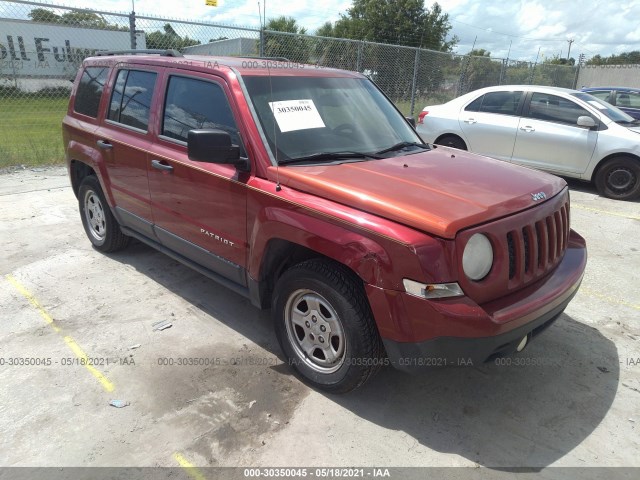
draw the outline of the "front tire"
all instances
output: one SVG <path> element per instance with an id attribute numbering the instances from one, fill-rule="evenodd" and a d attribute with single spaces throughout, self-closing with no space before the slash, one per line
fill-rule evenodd
<path id="1" fill-rule="evenodd" d="M 620 200 L 632 200 L 640 195 L 640 161 L 627 157 L 620 156 L 606 161 L 598 170 L 595 179 L 595 184 L 598 191 L 601 195 L 610 198 Z"/>
<path id="2" fill-rule="evenodd" d="M 287 361 L 302 380 L 319 389 L 333 393 L 344 393 L 359 387 L 375 374 L 384 361 L 382 344 L 361 282 L 352 272 L 342 265 L 324 259 L 312 259 L 289 268 L 278 280 L 274 292 L 272 313 L 277 337 Z"/>
<path id="3" fill-rule="evenodd" d="M 112 213 L 96 176 L 91 175 L 86 177 L 80 185 L 78 193 L 80 215 L 87 236 L 95 248 L 100 251 L 106 253 L 114 252 L 126 248 L 130 241 L 130 237 L 123 234 L 118 223 Z"/>

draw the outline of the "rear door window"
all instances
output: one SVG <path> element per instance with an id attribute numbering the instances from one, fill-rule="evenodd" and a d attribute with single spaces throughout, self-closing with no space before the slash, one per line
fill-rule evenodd
<path id="1" fill-rule="evenodd" d="M 119 70 L 112 95 L 108 115 L 108 119 L 118 123 L 139 129 L 144 131 L 148 130 L 149 117 L 153 95 L 157 74 L 154 72 L 134 70 Z"/>
<path id="2" fill-rule="evenodd" d="M 491 113 L 507 115 L 517 115 L 518 108 L 523 92 L 521 91 L 502 91 L 498 92 L 490 92 L 475 100 L 464 109 L 468 111 Z"/>
<path id="3" fill-rule="evenodd" d="M 74 105 L 74 111 L 81 114 L 97 118 L 100 101 L 109 70 L 107 67 L 87 67 L 84 71 L 77 89 Z"/>

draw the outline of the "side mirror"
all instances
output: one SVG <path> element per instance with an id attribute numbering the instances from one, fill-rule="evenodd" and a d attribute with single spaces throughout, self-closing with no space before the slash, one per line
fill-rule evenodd
<path id="1" fill-rule="evenodd" d="M 577 120 L 577 125 L 583 127 L 592 128 L 596 126 L 596 123 L 592 117 L 588 116 L 579 116 Z"/>
<path id="2" fill-rule="evenodd" d="M 411 124 L 414 129 L 416 128 L 416 122 L 415 118 L 407 116 L 408 117 L 405 117 L 407 121 Z"/>
<path id="3" fill-rule="evenodd" d="M 238 168 L 244 170 L 248 170 L 248 160 L 240 158 L 240 148 L 236 145 L 232 145 L 230 134 L 222 130 L 210 129 L 196 129 L 188 131 L 187 144 L 188 156 L 190 160 L 202 162 L 221 164 L 233 164 Z"/>

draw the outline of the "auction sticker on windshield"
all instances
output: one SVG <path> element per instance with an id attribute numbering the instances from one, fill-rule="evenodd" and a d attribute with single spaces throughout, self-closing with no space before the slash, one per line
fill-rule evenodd
<path id="1" fill-rule="evenodd" d="M 603 110 L 607 109 L 607 106 L 600 103 L 596 101 L 591 100 L 587 102 L 597 108 L 601 110 Z"/>
<path id="2" fill-rule="evenodd" d="M 296 100 L 292 100 L 273 102 L 268 102 L 280 129 L 283 133 L 291 131 L 326 127 L 312 99 L 300 99 Z"/>

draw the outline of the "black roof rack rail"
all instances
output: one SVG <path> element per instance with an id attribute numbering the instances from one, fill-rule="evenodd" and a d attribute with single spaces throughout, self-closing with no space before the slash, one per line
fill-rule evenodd
<path id="1" fill-rule="evenodd" d="M 260 59 L 267 60 L 271 60 L 285 62 L 291 62 L 288 58 L 284 57 L 264 56 L 253 56 L 250 55 L 246 56 L 242 56 L 242 58 Z"/>
<path id="2" fill-rule="evenodd" d="M 143 49 L 137 50 L 134 49 L 130 50 L 105 50 L 96 52 L 96 56 L 109 56 L 127 54 L 157 54 L 161 56 L 174 57 L 183 57 L 182 53 L 174 49 Z"/>

